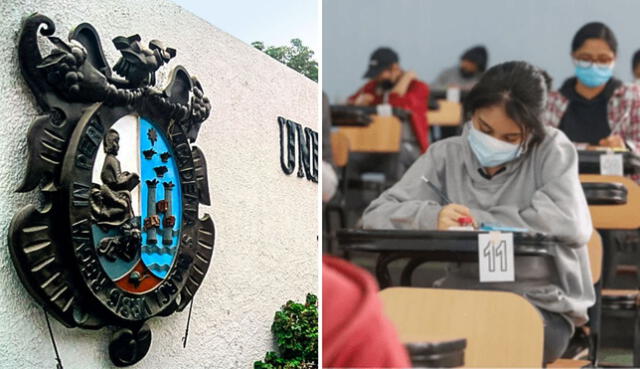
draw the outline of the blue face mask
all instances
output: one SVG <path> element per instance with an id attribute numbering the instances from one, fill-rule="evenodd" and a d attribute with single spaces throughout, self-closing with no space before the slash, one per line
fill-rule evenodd
<path id="1" fill-rule="evenodd" d="M 598 66 L 594 64 L 589 67 L 585 67 L 576 65 L 576 76 L 580 82 L 589 87 L 595 87 L 600 86 L 608 82 L 612 76 L 613 70 L 613 64 L 605 67 L 601 66 Z"/>
<path id="2" fill-rule="evenodd" d="M 470 128 L 468 136 L 468 141 L 472 150 L 482 167 L 493 167 L 498 166 L 519 157 L 522 153 L 521 145 L 517 144 L 513 144 L 497 139 L 474 128 L 473 124 L 469 122 Z"/>

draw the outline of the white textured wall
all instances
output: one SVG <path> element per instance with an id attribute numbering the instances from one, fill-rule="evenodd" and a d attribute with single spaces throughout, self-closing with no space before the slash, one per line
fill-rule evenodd
<path id="1" fill-rule="evenodd" d="M 13 192 L 20 182 L 26 163 L 26 132 L 37 112 L 35 101 L 19 73 L 16 45 L 21 19 L 36 11 L 47 15 L 56 23 L 58 36 L 66 38 L 71 27 L 88 21 L 99 31 L 108 60 L 112 66 L 119 56 L 110 40 L 116 36 L 139 33 L 145 43 L 156 38 L 177 49 L 178 54 L 163 71 L 159 83 L 163 86 L 170 67 L 181 64 L 200 79 L 213 105 L 212 116 L 203 124 L 197 143 L 206 153 L 212 205 L 203 209 L 215 219 L 217 234 L 213 263 L 195 299 L 188 346 L 183 350 L 181 341 L 187 318 L 187 311 L 165 318 L 153 318 L 150 323 L 154 335 L 151 350 L 135 368 L 250 368 L 273 344 L 270 328 L 274 313 L 287 299 L 304 300 L 307 291 L 317 293 L 317 185 L 295 176 L 287 176 L 280 170 L 277 116 L 281 115 L 318 131 L 317 85 L 243 43 L 168 1 L 0 0 L 0 215 L 0 368 L 55 368 L 54 357 L 41 310 L 23 288 L 13 268 L 7 248 L 7 231 L 12 215 L 21 207 L 38 199 L 35 193 L 19 194 Z M 107 328 L 97 332 L 65 328 L 57 322 L 51 322 L 65 368 L 110 368 L 107 350 L 110 332 Z"/>

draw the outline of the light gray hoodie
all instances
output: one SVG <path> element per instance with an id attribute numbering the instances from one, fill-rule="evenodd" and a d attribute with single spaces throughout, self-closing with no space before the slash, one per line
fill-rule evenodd
<path id="1" fill-rule="evenodd" d="M 572 245 L 550 248 L 551 258 L 517 257 L 515 263 L 516 282 L 479 283 L 477 262 L 450 266 L 446 278 L 440 281 L 439 287 L 454 288 L 506 290 L 521 294 L 538 307 L 562 314 L 577 327 L 588 321 L 587 310 L 595 301 L 587 248 L 592 229 L 591 217 L 578 176 L 578 159 L 575 147 L 562 132 L 554 128 L 546 127 L 546 136 L 542 142 L 513 161 L 506 163 L 506 169 L 489 180 L 479 173 L 480 166 L 467 141 L 468 129 L 467 125 L 462 135 L 435 142 L 413 165 L 397 183 L 374 200 L 365 211 L 363 217 L 363 228 L 380 229 L 432 230 L 437 229 L 437 218 L 441 208 L 440 199 L 420 178 L 424 176 L 445 192 L 451 201 L 469 207 L 476 221 L 515 227 L 524 227 L 530 230 L 555 236 Z"/>
<path id="2" fill-rule="evenodd" d="M 434 82 L 429 86 L 433 90 L 446 90 L 449 86 L 454 85 L 458 86 L 464 90 L 469 90 L 479 81 L 482 76 L 482 73 L 478 73 L 472 77 L 468 78 L 461 77 L 460 66 L 456 65 L 442 71 Z"/>

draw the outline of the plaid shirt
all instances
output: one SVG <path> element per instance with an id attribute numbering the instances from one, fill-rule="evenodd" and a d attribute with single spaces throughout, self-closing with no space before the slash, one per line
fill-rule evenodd
<path id="1" fill-rule="evenodd" d="M 633 146 L 634 152 L 640 152 L 640 85 L 636 84 L 624 84 L 615 90 L 609 100 L 607 107 L 607 116 L 609 125 L 611 129 L 611 135 L 619 135 L 624 140 Z M 566 111 L 570 101 L 558 91 L 553 91 L 548 94 L 548 98 L 545 111 L 543 114 L 543 123 L 557 128 L 561 122 L 562 118 Z M 630 178 L 640 184 L 640 174 L 632 174 Z"/>
<path id="2" fill-rule="evenodd" d="M 640 85 L 634 84 L 623 84 L 614 91 L 608 102 L 607 111 L 608 122 L 611 129 L 611 135 L 619 135 L 626 141 L 633 144 L 636 152 L 640 152 Z M 543 123 L 551 126 L 557 128 L 560 124 L 569 104 L 569 100 L 558 91 L 553 91 L 548 94 L 548 98 L 545 111 L 543 114 Z"/>

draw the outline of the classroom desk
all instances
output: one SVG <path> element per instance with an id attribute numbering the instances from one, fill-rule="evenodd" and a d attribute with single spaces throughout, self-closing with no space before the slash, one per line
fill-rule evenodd
<path id="1" fill-rule="evenodd" d="M 430 126 L 459 126 L 462 122 L 462 104 L 445 100 L 438 100 L 439 110 L 427 111 L 427 119 Z"/>
<path id="2" fill-rule="evenodd" d="M 589 207 L 593 224 L 595 228 L 605 230 L 630 230 L 640 228 L 640 218 L 637 207 L 640 202 L 640 187 L 632 180 L 626 177 L 614 176 L 607 176 L 592 174 L 580 174 L 580 183 L 615 183 L 624 186 L 626 190 L 626 202 L 614 205 L 590 205 Z"/>
<path id="3" fill-rule="evenodd" d="M 343 126 L 339 128 L 339 132 L 345 136 L 349 142 L 349 151 L 356 153 L 398 153 L 401 149 L 402 134 L 403 132 L 402 122 L 395 116 L 386 116 L 372 115 L 370 124 L 365 127 Z"/>
<path id="4" fill-rule="evenodd" d="M 404 109 L 393 107 L 391 116 L 377 115 L 377 106 L 370 106 L 331 105 L 333 126 L 339 127 L 339 131 L 345 135 L 349 141 L 349 148 L 350 152 L 368 153 L 396 153 L 400 151 L 401 147 L 401 142 L 406 134 L 407 129 L 410 117 L 410 113 Z"/>
<path id="5" fill-rule="evenodd" d="M 487 233 L 476 231 L 420 231 L 343 229 L 337 232 L 337 242 L 349 252 L 370 252 L 379 254 L 376 264 L 376 276 L 381 289 L 391 286 L 391 278 L 388 266 L 393 261 L 407 258 L 411 260 L 401 272 L 401 285 L 410 287 L 413 271 L 422 263 L 432 261 L 463 262 L 477 262 L 478 258 L 477 238 L 479 233 Z M 549 256 L 549 248 L 563 244 L 554 237 L 537 234 L 514 233 L 514 256 L 537 256 L 544 257 Z"/>
<path id="6" fill-rule="evenodd" d="M 600 156 L 607 153 L 603 150 L 578 150 L 579 168 L 579 174 L 600 174 Z M 625 175 L 640 173 L 640 156 L 634 153 L 627 151 L 622 151 L 620 152 L 613 152 L 617 154 L 619 153 L 623 155 L 623 170 Z"/>
<path id="7" fill-rule="evenodd" d="M 377 115 L 377 106 L 330 105 L 330 107 L 332 125 L 338 127 L 366 127 L 370 125 L 374 119 L 370 116 Z M 408 121 L 410 118 L 410 113 L 402 108 L 392 107 L 392 115 L 403 121 Z"/>
<path id="8" fill-rule="evenodd" d="M 379 291 L 385 313 L 395 327 L 402 342 L 411 342 L 447 340 L 463 337 L 468 341 L 464 354 L 465 367 L 494 368 L 510 368 L 521 367 L 528 368 L 541 367 L 543 354 L 543 343 L 544 329 L 542 317 L 537 309 L 522 296 L 511 292 L 474 290 L 459 290 L 435 288 L 419 288 L 393 287 Z"/>

